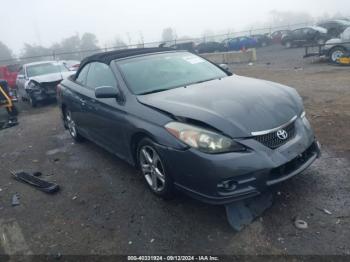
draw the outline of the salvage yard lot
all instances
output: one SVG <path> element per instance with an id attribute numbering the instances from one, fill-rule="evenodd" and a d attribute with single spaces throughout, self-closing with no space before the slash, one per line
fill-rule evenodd
<path id="1" fill-rule="evenodd" d="M 258 51 L 258 62 L 252 65 L 234 65 L 230 68 L 237 74 L 270 80 L 295 87 L 303 98 L 307 114 L 323 147 L 323 155 L 308 170 L 277 188 L 274 204 L 264 215 L 239 233 L 235 233 L 229 225 L 223 207 L 206 205 L 181 195 L 171 201 L 164 201 L 151 194 L 144 184 L 143 180 L 132 167 L 90 142 L 75 144 L 63 127 L 58 108 L 52 104 L 33 109 L 23 104 L 18 126 L 0 131 L 0 228 L 7 237 L 0 240 L 0 253 L 65 254 L 249 254 L 350 254 L 350 164 L 350 143 L 349 139 L 350 119 L 350 84 L 349 69 L 301 59 L 302 49 L 283 50 L 279 47 L 268 47 Z M 12 179 L 9 170 L 26 170 L 43 172 L 43 178 L 57 182 L 61 187 L 61 191 L 54 195 L 48 195 Z M 296 217 L 308 222 L 308 228 L 304 230 L 295 229 L 293 222 Z M 20 206 L 11 207 L 11 198 L 17 191 L 20 197 Z M 323 209 L 329 210 L 332 214 L 327 214 Z"/>

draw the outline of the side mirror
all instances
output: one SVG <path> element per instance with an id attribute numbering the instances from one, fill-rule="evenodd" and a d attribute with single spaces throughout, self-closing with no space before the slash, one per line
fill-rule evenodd
<path id="1" fill-rule="evenodd" d="M 230 72 L 230 70 L 227 64 L 220 64 L 219 67 L 226 71 Z"/>
<path id="2" fill-rule="evenodd" d="M 17 75 L 17 78 L 20 79 L 25 79 L 25 76 L 23 75 Z"/>
<path id="3" fill-rule="evenodd" d="M 95 88 L 95 94 L 96 98 L 117 98 L 119 97 L 119 93 L 116 87 L 108 86 L 103 86 Z"/>

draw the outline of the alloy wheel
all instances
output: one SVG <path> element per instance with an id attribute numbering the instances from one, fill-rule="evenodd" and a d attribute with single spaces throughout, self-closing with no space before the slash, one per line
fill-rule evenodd
<path id="1" fill-rule="evenodd" d="M 139 160 L 142 173 L 145 177 L 146 181 L 153 191 L 157 192 L 161 192 L 165 187 L 165 183 L 166 181 L 164 167 L 160 158 L 158 154 L 154 148 L 148 145 L 146 145 L 140 148 L 139 155 Z"/>
<path id="2" fill-rule="evenodd" d="M 333 62 L 337 62 L 337 58 L 338 59 L 344 55 L 344 52 L 340 50 L 338 50 L 334 51 L 331 55 L 331 58 Z"/>
<path id="3" fill-rule="evenodd" d="M 71 112 L 69 111 L 67 111 L 66 114 L 66 122 L 70 135 L 74 138 L 78 137 L 77 136 L 76 125 L 74 121 L 71 116 Z"/>

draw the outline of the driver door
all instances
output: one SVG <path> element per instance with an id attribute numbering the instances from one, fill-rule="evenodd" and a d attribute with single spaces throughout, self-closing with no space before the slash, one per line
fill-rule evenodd
<path id="1" fill-rule="evenodd" d="M 96 142 L 115 154 L 122 156 L 125 148 L 124 132 L 126 123 L 125 118 L 124 106 L 118 102 L 116 98 L 97 98 L 93 95 L 86 99 L 86 106 L 90 117 L 89 122 L 90 122 L 89 126 L 90 132 Z M 117 81 L 113 72 L 109 66 L 103 63 L 97 62 L 92 62 L 87 78 L 87 87 L 94 91 L 96 87 L 109 86 L 118 89 Z"/>

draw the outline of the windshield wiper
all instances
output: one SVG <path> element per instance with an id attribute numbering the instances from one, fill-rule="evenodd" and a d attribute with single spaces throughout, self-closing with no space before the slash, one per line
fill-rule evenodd
<path id="1" fill-rule="evenodd" d="M 185 85 L 187 86 L 197 84 L 210 81 L 218 79 L 222 79 L 220 77 L 218 78 L 212 78 L 204 80 L 202 80 Z"/>
<path id="2" fill-rule="evenodd" d="M 140 95 L 145 95 L 159 92 L 166 91 L 172 88 L 164 88 L 162 89 L 157 89 L 149 91 L 139 94 Z"/>

